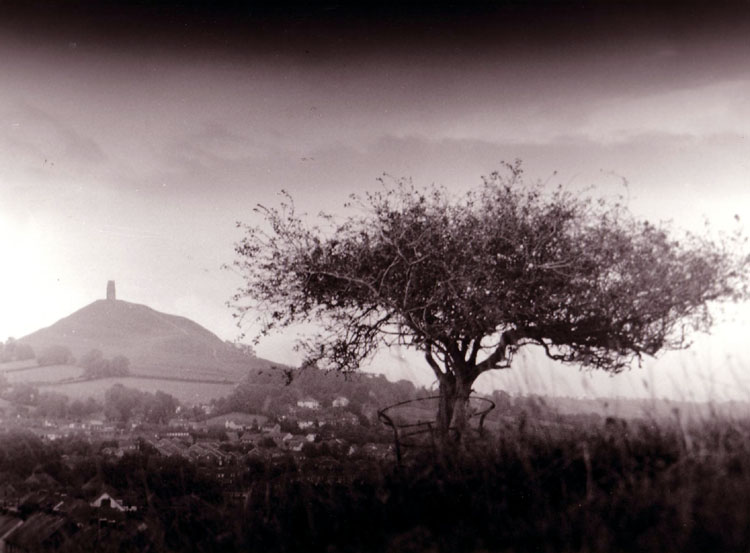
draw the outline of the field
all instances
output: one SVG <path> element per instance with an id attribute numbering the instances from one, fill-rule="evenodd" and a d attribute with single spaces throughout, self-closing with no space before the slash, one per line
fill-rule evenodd
<path id="1" fill-rule="evenodd" d="M 99 401 L 103 400 L 106 391 L 116 384 L 151 392 L 161 391 L 170 394 L 185 404 L 206 403 L 213 399 L 228 395 L 233 390 L 235 385 L 231 383 L 190 381 L 133 376 L 71 381 L 80 378 L 83 374 L 83 368 L 71 365 L 38 366 L 35 359 L 0 364 L 0 374 L 11 384 L 27 383 L 38 387 L 40 391 L 51 391 L 64 394 L 72 400 L 91 397 Z"/>
<path id="2" fill-rule="evenodd" d="M 44 367 L 33 366 L 29 368 L 19 369 L 4 372 L 5 377 L 10 384 L 23 383 L 35 384 L 48 383 L 55 383 L 71 379 L 80 378 L 84 370 L 80 367 L 69 365 L 42 366 Z"/>
<path id="3" fill-rule="evenodd" d="M 115 384 L 121 384 L 125 386 L 151 392 L 162 391 L 172 395 L 182 403 L 189 404 L 195 404 L 207 402 L 212 399 L 228 395 L 234 389 L 234 384 L 196 382 L 136 377 L 113 377 L 100 379 L 67 383 L 45 384 L 40 386 L 40 391 L 52 391 L 64 394 L 73 400 L 91 397 L 100 401 L 104 398 L 105 392 Z"/>
<path id="4" fill-rule="evenodd" d="M 0 373 L 22 369 L 37 367 L 38 364 L 36 359 L 30 359 L 26 360 L 11 361 L 4 363 L 0 363 Z"/>

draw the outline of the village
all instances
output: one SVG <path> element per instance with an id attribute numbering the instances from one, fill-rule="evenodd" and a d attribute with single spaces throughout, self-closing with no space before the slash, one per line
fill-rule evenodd
<path id="1" fill-rule="evenodd" d="M 13 445 L 0 453 L 0 552 L 59 551 L 95 536 L 110 545 L 115 534 L 124 537 L 130 545 L 139 543 L 139 535 L 149 544 L 155 539 L 151 532 L 162 525 L 154 519 L 155 506 L 166 498 L 174 508 L 174 501 L 198 501 L 197 510 L 206 509 L 206 503 L 227 508 L 243 508 L 254 486 L 277 466 L 305 465 L 304 478 L 311 482 L 341 478 L 340 461 L 370 460 L 376 461 L 393 458 L 393 441 L 387 430 L 346 410 L 351 400 L 339 395 L 326 406 L 310 396 L 299 400 L 281 416 L 234 412 L 214 414 L 212 404 L 176 409 L 173 417 L 161 424 L 149 422 L 141 413 L 135 413 L 126 423 L 95 414 L 76 420 L 37 417 L 2 399 L 2 441 Z M 161 490 L 167 497 L 159 497 L 159 483 L 133 487 L 133 473 L 143 469 L 140 479 L 170 482 Z M 25 442 L 24 450 L 14 464 L 10 450 Z M 164 474 L 179 475 L 179 486 Z"/>

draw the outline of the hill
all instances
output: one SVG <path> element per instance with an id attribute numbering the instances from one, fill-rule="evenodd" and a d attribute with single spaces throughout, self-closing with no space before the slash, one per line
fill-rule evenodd
<path id="1" fill-rule="evenodd" d="M 147 306 L 114 299 L 96 301 L 51 325 L 17 340 L 32 346 L 37 353 L 52 345 L 64 345 L 78 358 L 93 349 L 100 349 L 107 359 L 122 354 L 130 360 L 131 374 L 195 380 L 224 380 L 236 382 L 247 376 L 249 372 L 257 372 L 270 367 L 271 362 L 244 353 L 198 324 L 184 317 L 162 313 Z"/>

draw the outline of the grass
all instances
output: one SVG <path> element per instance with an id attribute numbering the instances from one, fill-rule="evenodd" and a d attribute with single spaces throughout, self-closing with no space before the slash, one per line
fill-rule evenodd
<path id="1" fill-rule="evenodd" d="M 52 383 L 81 377 L 83 373 L 83 368 L 71 365 L 53 365 L 44 367 L 33 366 L 26 368 L 13 370 L 5 373 L 5 377 L 10 384 L 25 383 L 35 384 L 46 383 Z"/>
<path id="2" fill-rule="evenodd" d="M 446 454 L 440 458 L 431 449 L 412 450 L 401 467 L 346 460 L 322 476 L 314 472 L 326 464 L 317 460 L 317 469 L 294 468 L 279 471 L 253 490 L 248 499 L 242 526 L 246 549 L 259 551 L 516 552 L 659 552 L 748 551 L 750 539 L 750 420 L 709 419 L 686 427 L 677 423 L 646 421 L 633 423 L 611 420 L 600 426 L 541 426 L 526 418 L 507 424 L 494 436 L 472 444 L 461 454 Z"/>
<path id="3" fill-rule="evenodd" d="M 131 376 L 127 377 L 114 377 L 91 380 L 74 380 L 82 377 L 84 371 L 81 367 L 70 365 L 37 366 L 35 359 L 19 362 L 0 364 L 0 372 L 10 385 L 24 383 L 36 386 L 42 391 L 50 391 L 64 394 L 72 400 L 92 398 L 102 402 L 107 390 L 117 383 L 130 387 L 152 392 L 159 390 L 172 395 L 181 402 L 189 405 L 209 402 L 213 399 L 228 395 L 236 387 L 233 383 L 194 381 L 179 379 Z"/>
<path id="4" fill-rule="evenodd" d="M 19 478 L 26 478 L 37 462 L 44 462 L 57 480 L 73 489 L 96 475 L 120 493 L 133 493 L 143 501 L 151 552 L 181 551 L 271 553 L 591 553 L 748 552 L 750 543 L 750 419 L 714 416 L 688 422 L 677 419 L 627 421 L 609 418 L 597 424 L 574 422 L 543 424 L 531 416 L 502 419 L 491 435 L 469 441 L 464 449 L 411 448 L 399 466 L 390 455 L 379 459 L 330 444 L 299 456 L 249 456 L 231 467 L 238 472 L 228 491 L 239 492 L 243 499 L 224 499 L 221 480 L 186 459 L 161 457 L 146 449 L 118 459 L 85 459 L 71 471 L 50 453 L 60 443 L 44 444 L 36 438 L 36 450 L 13 435 L 0 447 L 0 468 L 17 467 Z M 93 546 L 77 541 L 69 551 L 139 551 L 142 544 L 107 542 Z"/>
<path id="5" fill-rule="evenodd" d="M 29 359 L 25 360 L 20 360 L 0 363 L 0 372 L 19 370 L 23 369 L 32 368 L 38 366 L 38 363 L 36 359 Z"/>

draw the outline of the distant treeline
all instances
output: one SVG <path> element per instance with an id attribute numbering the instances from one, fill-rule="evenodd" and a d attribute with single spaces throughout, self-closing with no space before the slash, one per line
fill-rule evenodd
<path id="1" fill-rule="evenodd" d="M 227 396 L 213 401 L 216 414 L 234 412 L 262 413 L 272 416 L 287 415 L 291 409 L 296 408 L 298 400 L 311 399 L 317 400 L 321 408 L 331 408 L 335 399 L 345 397 L 348 404 L 342 408 L 359 416 L 363 414 L 363 407 L 380 408 L 402 401 L 430 394 L 427 390 L 417 388 L 408 380 L 392 382 L 383 376 L 366 374 L 344 375 L 339 373 L 322 371 L 311 367 L 300 370 L 281 369 L 251 374 L 237 386 L 233 392 Z"/>
<path id="2" fill-rule="evenodd" d="M 166 424 L 175 414 L 179 405 L 178 400 L 169 394 L 159 391 L 152 393 L 116 384 L 107 390 L 102 403 L 91 398 L 70 400 L 66 395 L 55 392 L 42 392 L 35 386 L 24 383 L 11 386 L 0 380 L 0 397 L 14 404 L 19 411 L 26 416 L 33 414 L 39 417 L 67 420 L 77 420 L 85 417 L 102 413 L 111 421 L 124 424 L 134 418 L 153 424 Z"/>
<path id="3" fill-rule="evenodd" d="M 107 359 L 99 349 L 92 349 L 81 357 L 78 361 L 68 347 L 61 345 L 50 345 L 37 354 L 31 345 L 17 341 L 13 338 L 8 338 L 7 342 L 0 342 L 0 363 L 37 359 L 37 366 L 70 365 L 76 364 L 84 369 L 84 377 L 89 378 L 100 378 L 116 376 L 126 376 L 130 374 L 130 361 L 126 356 L 118 355 Z"/>
<path id="4" fill-rule="evenodd" d="M 0 363 L 4 363 L 16 361 L 21 361 L 35 358 L 35 352 L 31 345 L 20 343 L 11 337 L 4 342 L 0 341 Z"/>

